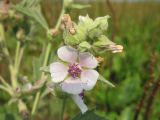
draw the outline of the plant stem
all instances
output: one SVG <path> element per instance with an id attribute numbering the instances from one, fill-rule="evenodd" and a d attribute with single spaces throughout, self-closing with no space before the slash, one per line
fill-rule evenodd
<path id="1" fill-rule="evenodd" d="M 6 92 L 10 95 L 12 95 L 12 91 L 4 86 L 2 85 L 0 85 L 0 89 Z"/>
<path id="2" fill-rule="evenodd" d="M 39 90 L 36 94 L 36 95 L 33 106 L 31 114 L 33 116 L 35 114 L 38 104 L 38 100 L 39 102 L 41 92 Z M 48 43 L 46 50 L 45 59 L 44 57 L 43 67 L 47 65 L 47 63 L 49 56 L 51 48 L 51 43 Z M 45 75 L 46 74 L 42 73 L 41 78 L 42 79 L 44 79 Z"/>
<path id="3" fill-rule="evenodd" d="M 38 104 L 40 95 L 40 91 L 38 91 L 36 95 L 35 99 L 31 113 L 32 117 L 34 115 Z"/>
<path id="4" fill-rule="evenodd" d="M 51 43 L 48 43 L 45 54 L 44 63 L 43 61 L 43 66 L 44 68 L 47 64 L 49 57 L 49 56 L 51 49 Z M 41 79 L 43 79 L 45 75 L 44 72 L 43 72 L 41 76 Z"/>
<path id="5" fill-rule="evenodd" d="M 21 62 L 24 51 L 25 46 L 23 46 L 20 48 L 18 60 L 17 62 L 17 66 L 16 64 L 17 68 L 16 68 L 18 72 L 19 70 L 19 69 Z"/>
<path id="6" fill-rule="evenodd" d="M 24 47 L 25 46 L 21 47 L 21 42 L 19 41 L 17 41 L 16 52 L 14 65 L 10 64 L 9 69 L 10 69 L 11 79 L 12 86 L 15 90 L 16 88 L 18 83 L 17 79 L 17 75 L 19 71 L 19 67 L 21 62 L 24 51 Z"/>
<path id="7" fill-rule="evenodd" d="M 20 49 L 20 41 L 17 41 L 17 44 L 15 57 L 14 67 L 17 68 L 18 61 Z"/>
<path id="8" fill-rule="evenodd" d="M 62 107 L 61 116 L 61 120 L 63 120 L 64 116 L 65 108 L 66 103 L 66 99 L 65 97 L 62 101 Z"/>
<path id="9" fill-rule="evenodd" d="M 8 88 L 12 88 L 11 87 L 5 80 L 2 76 L 0 76 L 0 80 L 3 84 L 4 85 Z"/>
<path id="10" fill-rule="evenodd" d="M 12 86 L 14 89 L 17 87 L 17 74 L 18 70 L 17 72 L 17 66 L 19 57 L 20 47 L 20 43 L 18 40 L 17 43 L 16 49 L 15 58 L 14 65 L 10 65 L 9 67 L 11 76 L 11 80 Z"/>
<path id="11" fill-rule="evenodd" d="M 38 100 L 39 102 L 41 92 L 40 91 L 36 93 L 36 95 L 33 106 L 32 111 L 32 117 L 35 113 L 38 105 Z M 47 64 L 49 57 L 49 56 L 51 49 L 51 43 L 49 42 L 46 49 L 45 56 L 43 64 L 43 66 L 44 68 Z M 65 12 L 65 9 L 63 4 L 62 9 L 60 15 L 56 24 L 55 29 L 58 29 L 60 27 L 61 21 L 62 18 Z M 41 75 L 41 79 L 44 79 L 45 77 L 45 73 L 42 73 Z"/>
<path id="12" fill-rule="evenodd" d="M 62 10 L 58 19 L 57 23 L 55 27 L 55 29 L 58 29 L 60 26 L 62 18 L 65 12 L 65 9 L 63 4 L 62 9 Z"/>

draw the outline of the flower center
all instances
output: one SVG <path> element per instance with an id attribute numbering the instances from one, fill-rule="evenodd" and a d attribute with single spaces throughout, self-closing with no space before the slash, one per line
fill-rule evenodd
<path id="1" fill-rule="evenodd" d="M 72 63 L 74 64 L 69 65 L 68 73 L 74 78 L 75 78 L 79 77 L 82 71 L 80 65 L 76 63 Z"/>

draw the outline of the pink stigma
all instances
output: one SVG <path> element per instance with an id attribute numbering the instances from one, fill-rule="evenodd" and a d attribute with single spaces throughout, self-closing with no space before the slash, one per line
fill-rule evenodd
<path id="1" fill-rule="evenodd" d="M 74 64 L 69 65 L 68 73 L 74 78 L 75 78 L 79 77 L 82 71 L 81 72 L 81 67 L 76 63 L 72 63 Z"/>

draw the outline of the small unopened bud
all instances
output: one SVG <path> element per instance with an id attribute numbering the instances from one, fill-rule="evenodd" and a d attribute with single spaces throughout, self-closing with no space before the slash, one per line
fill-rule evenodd
<path id="1" fill-rule="evenodd" d="M 74 34 L 76 33 L 76 31 L 74 27 L 73 23 L 70 16 L 68 15 L 70 14 L 64 14 L 62 21 L 66 29 L 69 33 Z"/>
<path id="2" fill-rule="evenodd" d="M 19 112 L 21 115 L 23 120 L 29 120 L 29 113 L 26 105 L 23 101 L 19 100 L 18 105 Z"/>
<path id="3" fill-rule="evenodd" d="M 75 34 L 76 32 L 75 28 L 70 28 L 69 31 L 71 34 Z"/>
<path id="4" fill-rule="evenodd" d="M 87 50 L 91 49 L 91 46 L 88 42 L 84 41 L 85 42 L 81 42 L 78 47 L 80 48 L 78 49 L 82 52 L 86 51 Z"/>
<path id="5" fill-rule="evenodd" d="M 113 53 L 122 52 L 123 50 L 123 46 L 119 45 L 111 44 L 107 46 L 109 51 L 110 49 L 112 52 Z"/>
<path id="6" fill-rule="evenodd" d="M 16 34 L 17 39 L 22 40 L 25 38 L 25 31 L 22 29 L 20 29 Z"/>
<path id="7" fill-rule="evenodd" d="M 96 58 L 98 62 L 99 63 L 100 63 L 104 61 L 104 58 L 102 57 L 98 57 Z"/>
<path id="8" fill-rule="evenodd" d="M 30 83 L 26 83 L 26 84 L 22 86 L 22 91 L 28 91 L 32 90 L 32 84 Z"/>
<path id="9" fill-rule="evenodd" d="M 51 29 L 48 31 L 48 33 L 49 35 L 54 36 L 58 35 L 59 32 L 58 29 L 53 29 L 55 28 Z"/>

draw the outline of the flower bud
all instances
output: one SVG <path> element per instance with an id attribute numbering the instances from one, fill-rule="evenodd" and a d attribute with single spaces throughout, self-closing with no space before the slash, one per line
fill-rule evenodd
<path id="1" fill-rule="evenodd" d="M 108 49 L 112 51 L 112 53 L 122 52 L 123 50 L 123 46 L 119 45 L 117 45 L 111 44 L 113 45 L 109 45 L 108 48 Z"/>
<path id="2" fill-rule="evenodd" d="M 100 63 L 104 61 L 104 58 L 99 56 L 99 57 L 96 58 L 99 64 Z"/>
<path id="3" fill-rule="evenodd" d="M 64 14 L 62 21 L 67 32 L 68 32 L 73 35 L 77 32 L 76 31 L 74 27 L 74 25 L 72 21 L 70 16 L 68 15 L 70 14 Z"/>
<path id="4" fill-rule="evenodd" d="M 55 36 L 59 33 L 58 29 L 53 29 L 55 28 L 48 30 L 47 33 L 49 36 Z"/>
<path id="5" fill-rule="evenodd" d="M 91 46 L 88 42 L 84 41 L 85 42 L 81 42 L 78 47 L 78 49 L 82 52 L 86 51 L 87 50 L 91 49 Z"/>
<path id="6" fill-rule="evenodd" d="M 26 104 L 21 100 L 18 101 L 18 106 L 19 112 L 21 115 L 23 119 L 24 120 L 28 120 L 29 118 L 29 114 Z"/>
<path id="7" fill-rule="evenodd" d="M 88 27 L 88 33 L 89 37 L 93 39 L 94 38 L 101 36 L 106 29 L 107 31 L 108 25 L 108 20 L 109 16 L 103 16 L 105 17 L 100 17 L 96 18 L 92 24 Z"/>
<path id="8" fill-rule="evenodd" d="M 18 30 L 18 32 L 16 34 L 17 39 L 22 40 L 25 38 L 25 31 L 22 29 Z"/>
<path id="9" fill-rule="evenodd" d="M 108 19 L 111 17 L 107 15 L 103 17 L 99 17 L 95 19 L 94 24 L 97 24 L 102 31 L 103 31 L 107 30 L 108 26 Z"/>
<path id="10" fill-rule="evenodd" d="M 123 48 L 123 46 L 119 45 L 117 45 L 113 42 L 109 40 L 106 36 L 102 35 L 98 38 L 98 42 L 97 40 L 93 45 L 94 47 L 106 50 L 112 51 L 112 53 L 122 52 Z"/>

